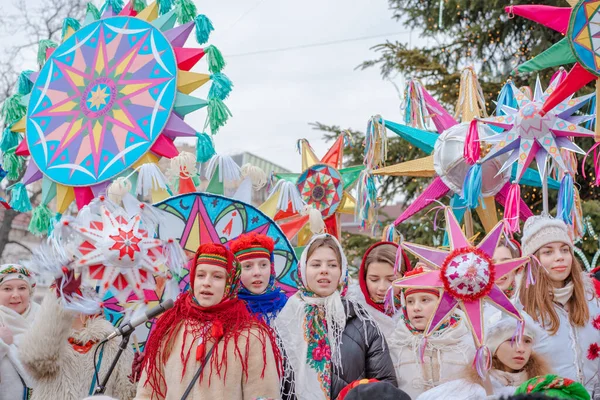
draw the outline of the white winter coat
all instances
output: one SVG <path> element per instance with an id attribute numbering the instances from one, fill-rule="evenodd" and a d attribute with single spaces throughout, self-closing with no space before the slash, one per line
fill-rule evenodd
<path id="1" fill-rule="evenodd" d="M 516 387 L 510 386 L 505 386 L 496 378 L 490 374 L 490 379 L 494 395 L 488 396 L 484 387 L 479 384 L 473 382 L 466 379 L 459 379 L 447 382 L 436 387 L 418 396 L 415 400 L 484 400 L 494 400 L 502 398 L 502 396 L 510 396 L 514 394 Z"/>
<path id="2" fill-rule="evenodd" d="M 424 354 L 423 363 L 421 364 L 419 353 L 423 335 L 411 333 L 402 320 L 398 322 L 396 330 L 391 340 L 390 348 L 399 348 L 399 352 L 396 356 L 395 367 L 398 380 L 398 387 L 407 393 L 413 399 L 424 392 L 445 382 L 456 379 L 462 375 L 466 366 L 472 363 L 475 352 L 473 338 L 463 318 L 454 325 L 449 326 L 440 332 L 435 332 L 428 338 Z"/>
<path id="3" fill-rule="evenodd" d="M 91 340 L 101 340 L 114 330 L 113 326 L 106 320 L 100 317 L 89 319 L 83 329 L 77 332 L 72 329 L 73 314 L 62 307 L 54 294 L 50 292 L 44 299 L 37 317 L 28 332 L 23 336 L 20 346 L 20 357 L 25 368 L 36 381 L 36 386 L 31 400 L 80 400 L 88 396 L 94 375 L 94 363 L 93 359 L 95 346 L 85 354 L 75 351 L 67 339 L 72 337 L 83 344 Z M 121 400 L 131 400 L 135 394 L 135 385 L 129 381 L 134 353 L 129 347 L 121 357 L 108 383 L 106 394 Z M 100 370 L 100 381 L 106 375 L 110 364 L 119 349 L 119 339 L 108 341 L 104 349 Z"/>
<path id="4" fill-rule="evenodd" d="M 13 343 L 9 345 L 5 343 L 0 339 L 0 398 L 13 399 L 19 400 L 23 398 L 25 388 L 23 382 L 30 388 L 34 388 L 34 382 L 22 365 L 19 358 L 19 344 L 24 333 L 28 330 L 34 319 L 40 307 L 32 301 L 29 307 L 23 314 L 19 314 L 8 307 L 0 306 L 0 326 L 9 328 L 13 334 Z"/>

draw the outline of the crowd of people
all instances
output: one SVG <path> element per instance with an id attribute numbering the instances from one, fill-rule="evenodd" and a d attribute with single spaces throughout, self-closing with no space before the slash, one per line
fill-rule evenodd
<path id="1" fill-rule="evenodd" d="M 600 352 L 600 306 L 590 274 L 577 263 L 567 225 L 550 217 L 532 216 L 525 224 L 521 242 L 502 239 L 494 254 L 494 263 L 528 255 L 537 265 L 496 279 L 496 283 L 522 313 L 525 321 L 521 337 L 514 339 L 520 323 L 487 303 L 482 312 L 485 330 L 485 344 L 490 351 L 489 369 L 483 377 L 472 364 L 476 350 L 468 320 L 458 310 L 451 312 L 435 332 L 423 340 L 428 324 L 441 297 L 441 290 L 415 287 L 401 289 L 393 284 L 397 279 L 422 272 L 429 267 L 418 259 L 413 265 L 396 242 L 378 242 L 365 253 L 356 279 L 350 279 L 345 252 L 336 238 L 327 234 L 314 236 L 303 251 L 298 264 L 298 291 L 289 297 L 275 283 L 273 239 L 261 234 L 245 234 L 226 246 L 215 243 L 201 244 L 190 263 L 190 290 L 180 294 L 174 305 L 157 319 L 141 356 L 128 348 L 120 358 L 105 390 L 106 395 L 122 400 L 237 399 L 295 399 L 300 400 L 337 399 L 460 399 L 547 398 L 589 399 L 598 392 Z M 99 343 L 115 329 L 100 315 L 88 316 L 63 309 L 60 291 L 50 289 L 39 306 L 31 300 L 36 280 L 25 267 L 9 263 L 0 268 L 0 399 L 80 400 L 92 395 L 100 377 L 106 374 L 118 350 L 118 341 L 110 341 L 99 349 Z M 74 276 L 67 286 L 82 290 Z"/>

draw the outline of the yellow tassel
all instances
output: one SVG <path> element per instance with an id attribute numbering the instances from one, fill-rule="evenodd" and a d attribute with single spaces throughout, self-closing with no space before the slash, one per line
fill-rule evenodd
<path id="1" fill-rule="evenodd" d="M 469 66 L 462 71 L 460 82 L 459 97 L 455 109 L 455 118 L 458 119 L 462 122 L 469 122 L 476 118 L 487 117 L 483 92 L 477 78 L 476 72 L 472 66 Z"/>

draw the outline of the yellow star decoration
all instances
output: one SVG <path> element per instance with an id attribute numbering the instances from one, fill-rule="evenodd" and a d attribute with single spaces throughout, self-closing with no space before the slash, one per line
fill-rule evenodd
<path id="1" fill-rule="evenodd" d="M 90 108 L 94 108 L 98 109 L 102 106 L 107 104 L 106 98 L 110 96 L 110 94 L 106 92 L 107 88 L 106 87 L 102 88 L 98 86 L 96 90 L 91 92 L 91 96 L 89 100 L 88 101 L 90 104 Z"/>

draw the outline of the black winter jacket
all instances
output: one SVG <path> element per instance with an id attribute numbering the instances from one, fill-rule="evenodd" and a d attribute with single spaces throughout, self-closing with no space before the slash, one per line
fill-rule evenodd
<path id="1" fill-rule="evenodd" d="M 356 380 L 372 378 L 388 382 L 397 387 L 397 381 L 394 368 L 385 339 L 379 330 L 369 322 L 363 323 L 356 314 L 353 303 L 343 300 L 347 313 L 346 326 L 343 333 L 341 347 L 341 359 L 343 367 L 342 371 L 336 371 L 332 372 L 331 395 L 331 400 L 335 400 L 342 389 L 350 383 Z"/>

